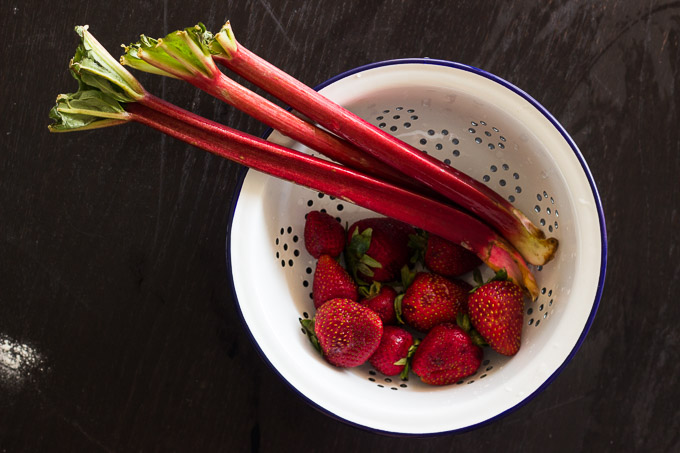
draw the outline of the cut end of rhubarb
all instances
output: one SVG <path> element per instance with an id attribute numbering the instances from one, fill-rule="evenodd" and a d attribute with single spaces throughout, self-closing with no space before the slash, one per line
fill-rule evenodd
<path id="1" fill-rule="evenodd" d="M 517 249 L 528 262 L 533 265 L 543 265 L 549 262 L 555 256 L 559 243 L 558 239 L 551 237 L 547 239 L 544 232 L 533 224 L 520 210 L 513 208 L 512 213 L 515 217 L 519 219 L 523 228 L 518 228 L 511 232 L 505 232 L 506 237 Z"/>
<path id="2" fill-rule="evenodd" d="M 544 264 L 548 262 L 553 259 L 557 251 L 559 246 L 559 241 L 555 238 L 551 237 L 546 239 L 547 247 L 550 251 L 550 253 L 546 255 L 544 260 Z"/>
<path id="3" fill-rule="evenodd" d="M 515 234 L 507 233 L 505 237 L 517 250 L 524 258 L 529 263 L 533 265 L 544 265 L 554 258 L 558 248 L 559 242 L 556 238 L 552 237 L 546 238 L 541 231 L 542 238 L 525 230 L 520 231 L 514 230 Z"/>
<path id="4" fill-rule="evenodd" d="M 531 238 L 529 244 L 530 248 L 518 247 L 518 249 L 529 263 L 535 265 L 544 265 L 553 259 L 557 251 L 560 242 L 555 238 L 551 237 L 549 238 L 541 239 Z"/>

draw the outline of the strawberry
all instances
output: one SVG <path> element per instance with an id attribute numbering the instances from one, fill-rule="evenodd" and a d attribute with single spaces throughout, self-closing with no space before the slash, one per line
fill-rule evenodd
<path id="1" fill-rule="evenodd" d="M 469 315 L 471 323 L 494 351 L 507 356 L 515 355 L 520 350 L 522 328 L 523 324 L 524 297 L 520 287 L 505 278 L 502 271 L 490 281 L 478 287 L 470 296 L 468 302 Z"/>
<path id="2" fill-rule="evenodd" d="M 408 371 L 407 365 L 410 351 L 413 354 L 414 339 L 411 333 L 400 327 L 394 326 L 384 326 L 381 340 L 377 349 L 369 359 L 370 364 L 378 371 L 387 376 L 393 376 L 401 374 L 403 379 L 407 379 Z"/>
<path id="3" fill-rule="evenodd" d="M 394 325 L 397 321 L 394 303 L 397 293 L 392 286 L 382 285 L 378 282 L 373 282 L 370 289 L 366 290 L 364 286 L 358 290 L 366 296 L 358 302 L 376 312 L 380 317 L 384 325 Z"/>
<path id="4" fill-rule="evenodd" d="M 351 225 L 348 230 L 346 254 L 350 271 L 357 281 L 365 283 L 394 281 L 399 274 L 401 268 L 409 262 L 410 252 L 408 245 L 409 236 L 416 233 L 414 228 L 402 222 L 389 218 L 376 218 L 362 219 Z"/>
<path id="5" fill-rule="evenodd" d="M 460 245 L 449 241 L 435 235 L 429 235 L 424 258 L 424 263 L 431 271 L 447 277 L 453 277 L 461 275 L 471 271 L 482 263 L 481 259 L 471 252 Z"/>
<path id="6" fill-rule="evenodd" d="M 350 299 L 339 298 L 328 301 L 319 308 L 314 319 L 300 319 L 301 323 L 312 343 L 323 355 L 328 362 L 339 367 L 353 367 L 363 364 L 371 357 L 378 347 L 383 333 L 383 325 L 378 315 L 371 310 Z"/>
<path id="7" fill-rule="evenodd" d="M 326 254 L 334 257 L 338 257 L 344 249 L 346 241 L 345 231 L 342 225 L 333 217 L 325 212 L 319 211 L 310 211 L 306 216 L 304 231 L 304 241 L 306 249 L 313 257 L 318 259 L 321 255 Z"/>
<path id="8" fill-rule="evenodd" d="M 347 272 L 334 258 L 329 255 L 321 255 L 317 262 L 313 278 L 312 291 L 314 305 L 317 309 L 327 301 L 331 299 L 340 298 L 346 298 L 356 301 L 358 298 L 358 288 L 351 276 Z"/>
<path id="9" fill-rule="evenodd" d="M 471 286 L 465 282 L 458 280 L 451 280 L 436 274 L 425 272 L 417 272 L 412 282 L 407 288 L 404 294 L 398 298 L 396 303 L 398 316 L 403 322 L 420 331 L 427 332 L 435 326 L 444 322 L 456 322 L 458 314 L 467 312 L 467 300 Z"/>
<path id="10" fill-rule="evenodd" d="M 418 346 L 413 356 L 412 363 L 412 370 L 424 383 L 434 385 L 449 385 L 475 373 L 480 366 L 483 356 L 482 348 L 474 343 L 471 337 L 460 327 L 452 323 L 444 323 L 433 327 Z"/>
<path id="11" fill-rule="evenodd" d="M 482 263 L 481 259 L 473 253 L 462 246 L 435 235 L 419 230 L 417 235 L 410 236 L 410 247 L 415 250 L 415 254 L 412 258 L 412 262 L 421 261 L 432 272 L 447 277 L 456 277 L 471 271 L 476 268 Z"/>

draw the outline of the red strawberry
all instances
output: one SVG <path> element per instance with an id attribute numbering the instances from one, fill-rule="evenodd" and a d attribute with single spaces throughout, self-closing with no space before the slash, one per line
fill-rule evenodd
<path id="1" fill-rule="evenodd" d="M 424 263 L 432 272 L 449 277 L 453 277 L 461 275 L 471 271 L 482 263 L 481 259 L 471 252 L 460 245 L 454 243 L 435 235 L 429 234 L 424 259 Z"/>
<path id="2" fill-rule="evenodd" d="M 411 236 L 409 245 L 415 252 L 414 256 L 411 258 L 412 264 L 420 260 L 430 271 L 446 277 L 456 277 L 471 271 L 479 266 L 483 262 L 476 255 L 460 245 L 447 240 L 436 235 L 430 234 L 422 230 L 418 230 L 418 234 Z"/>
<path id="3" fill-rule="evenodd" d="M 353 367 L 365 363 L 377 349 L 383 332 L 383 326 L 378 315 L 369 309 L 352 300 L 339 298 L 328 301 L 318 310 L 313 320 L 309 319 L 300 320 L 314 346 L 321 351 L 327 361 L 332 364 L 339 367 Z"/>
<path id="4" fill-rule="evenodd" d="M 429 332 L 418 346 L 412 360 L 412 370 L 424 383 L 434 385 L 449 385 L 475 373 L 481 364 L 483 353 L 482 348 L 474 344 L 470 336 L 461 328 L 451 323 L 444 323 L 436 326 Z"/>
<path id="5" fill-rule="evenodd" d="M 477 288 L 470 296 L 468 302 L 469 317 L 472 324 L 493 350 L 504 355 L 511 356 L 519 352 L 521 341 L 521 335 L 523 323 L 524 297 L 520 287 L 508 280 L 493 280 Z"/>
<path id="6" fill-rule="evenodd" d="M 418 272 L 412 282 L 407 288 L 405 294 L 397 301 L 398 311 L 401 318 L 405 323 L 418 330 L 426 332 L 439 324 L 446 322 L 455 323 L 459 313 L 467 313 L 467 300 L 471 286 L 465 282 L 458 280 L 451 280 L 433 273 Z"/>
<path id="7" fill-rule="evenodd" d="M 374 282 L 366 293 L 367 293 L 365 298 L 358 302 L 376 312 L 380 317 L 384 325 L 391 325 L 396 324 L 397 320 L 394 304 L 397 293 L 392 286 L 382 285 L 378 282 Z M 360 292 L 366 288 L 362 287 Z"/>
<path id="8" fill-rule="evenodd" d="M 410 350 L 414 343 L 414 339 L 411 333 L 400 327 L 392 326 L 384 326 L 383 333 L 380 343 L 377 349 L 369 359 L 369 361 L 376 370 L 387 376 L 395 376 L 404 373 L 402 377 L 405 379 L 407 375 L 406 365 Z"/>
<path id="9" fill-rule="evenodd" d="M 317 262 L 313 279 L 312 292 L 314 305 L 317 309 L 327 301 L 336 298 L 346 298 L 356 301 L 358 298 L 358 288 L 352 278 L 342 266 L 332 257 L 328 255 L 321 255 Z"/>
<path id="10" fill-rule="evenodd" d="M 409 236 L 416 233 L 414 228 L 402 222 L 389 218 L 367 218 L 354 223 L 348 228 L 347 249 L 348 266 L 355 279 L 368 283 L 375 281 L 384 282 L 395 280 L 399 275 L 401 268 L 408 263 L 410 256 L 410 251 L 408 246 Z"/>
<path id="11" fill-rule="evenodd" d="M 318 259 L 323 254 L 327 254 L 333 257 L 337 257 L 342 253 L 346 242 L 345 231 L 341 224 L 333 217 L 325 212 L 317 211 L 310 211 L 306 216 L 304 231 L 304 240 L 306 249 L 313 257 Z"/>

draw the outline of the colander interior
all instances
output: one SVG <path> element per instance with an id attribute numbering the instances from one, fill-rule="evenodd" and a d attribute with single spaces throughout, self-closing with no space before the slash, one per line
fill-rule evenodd
<path id="1" fill-rule="evenodd" d="M 595 314 L 604 275 L 605 238 L 601 207 L 592 178 L 577 148 L 555 120 L 527 95 L 503 81 L 473 68 L 446 62 L 410 60 L 373 65 L 338 77 L 321 89 L 323 94 L 397 137 L 479 179 L 510 200 L 549 235 L 558 238 L 561 244 L 555 260 L 542 267 L 533 267 L 541 291 L 537 301 L 526 300 L 522 346 L 516 357 L 506 358 L 485 349 L 484 363 L 476 374 L 450 386 L 435 387 L 422 384 L 413 374 L 407 382 L 395 377 L 387 378 L 367 365 L 351 369 L 338 369 L 328 364 L 312 349 L 297 320 L 314 315 L 311 290 L 315 261 L 303 247 L 304 216 L 310 210 L 322 208 L 346 224 L 376 214 L 344 201 L 252 171 L 246 174 L 235 210 L 229 241 L 229 255 L 236 298 L 250 333 L 268 362 L 298 392 L 321 409 L 352 424 L 390 433 L 423 434 L 452 431 L 483 423 L 518 406 L 546 385 L 577 349 Z M 268 139 L 293 148 L 310 151 L 275 132 Z"/>

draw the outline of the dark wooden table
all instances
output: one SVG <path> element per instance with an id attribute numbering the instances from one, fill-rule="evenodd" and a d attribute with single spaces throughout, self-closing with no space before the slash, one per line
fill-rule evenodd
<path id="1" fill-rule="evenodd" d="M 227 2 L 80 1 L 50 2 L 6 0 L 0 11 L 0 452 L 253 451 L 382 451 L 405 452 L 484 451 L 676 451 L 680 450 L 680 328 L 680 272 L 680 3 L 676 1 L 442 1 L 323 1 L 247 0 Z M 240 320 L 225 263 L 225 240 L 240 167 L 137 125 L 59 136 L 47 133 L 48 114 L 57 93 L 76 90 L 66 68 L 77 43 L 72 27 L 85 23 L 114 54 L 119 44 L 132 42 L 142 33 L 155 37 L 202 21 L 213 30 L 230 18 L 242 43 L 311 86 L 356 66 L 385 59 L 424 56 L 457 61 L 485 69 L 525 89 L 559 119 L 578 144 L 598 184 L 605 211 L 609 241 L 609 266 L 603 298 L 592 328 L 578 354 L 550 386 L 528 404 L 493 423 L 467 432 L 427 438 L 394 438 L 361 430 L 330 418 L 302 401 L 261 359 Z M 258 136 L 266 129 L 262 125 L 183 84 L 155 78 L 148 83 L 165 99 Z"/>

